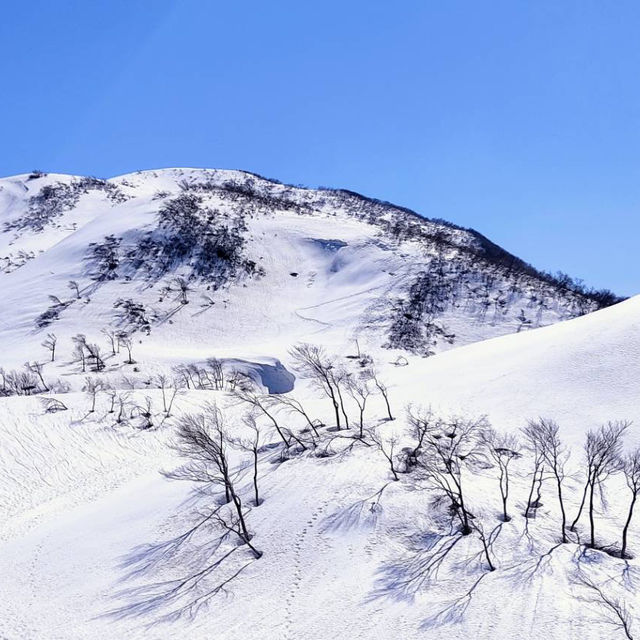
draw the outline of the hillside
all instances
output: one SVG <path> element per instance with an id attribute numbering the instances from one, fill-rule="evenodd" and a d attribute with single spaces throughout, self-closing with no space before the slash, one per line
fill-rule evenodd
<path id="1" fill-rule="evenodd" d="M 549 468 L 541 471 L 537 503 L 530 496 L 534 458 L 519 430 L 530 420 L 555 419 L 568 457 L 562 482 L 570 525 L 579 509 L 585 479 L 582 446 L 587 431 L 609 421 L 628 421 L 624 449 L 640 445 L 640 296 L 625 301 L 534 270 L 475 232 L 348 192 L 290 187 L 243 172 L 173 169 L 133 174 L 105 181 L 57 175 L 18 176 L 0 181 L 0 253 L 7 256 L 0 281 L 4 295 L 0 315 L 2 381 L 0 435 L 0 570 L 4 611 L 0 618 L 1 639 L 172 638 L 443 638 L 625 638 L 624 629 L 602 595 L 621 606 L 639 634 L 640 520 L 631 521 L 628 558 L 619 558 L 620 536 L 631 494 L 620 471 L 602 480 L 596 509 L 598 545 L 590 549 L 587 512 L 562 545 L 555 482 Z M 224 414 L 204 413 L 209 434 L 218 424 L 249 535 L 245 536 L 220 471 L 184 443 L 185 425 L 193 427 L 212 401 Z M 326 389 L 291 350 L 302 343 L 318 346 L 331 388 L 342 394 L 334 408 Z M 503 519 L 497 457 L 511 450 L 509 516 Z M 449 461 L 460 473 L 452 475 L 430 459 L 458 437 L 461 448 Z M 463 482 L 466 508 L 455 493 L 442 492 L 443 482 Z M 261 496 L 255 501 L 254 462 Z"/>
<path id="2" fill-rule="evenodd" d="M 179 320 L 183 334 L 182 347 L 209 348 L 213 331 L 217 349 L 236 348 L 239 339 L 263 345 L 287 332 L 291 342 L 322 332 L 324 341 L 340 342 L 357 339 L 425 355 L 486 338 L 549 324 L 583 314 L 618 300 L 609 292 L 591 292 L 565 278 L 560 280 L 541 274 L 477 234 L 443 222 L 425 220 L 412 212 L 347 192 L 288 187 L 241 172 L 193 170 L 167 170 L 134 174 L 110 180 L 35 174 L 0 180 L 1 251 L 6 267 L 0 278 L 6 296 L 0 319 L 7 341 L 24 344 L 38 331 L 53 331 L 66 341 L 77 331 L 93 336 L 108 326 L 150 334 L 143 347 L 152 351 L 157 341 L 163 344 L 167 324 Z M 5 352 L 5 366 L 23 363 L 25 355 Z M 279 304 L 269 304 L 276 292 Z"/>

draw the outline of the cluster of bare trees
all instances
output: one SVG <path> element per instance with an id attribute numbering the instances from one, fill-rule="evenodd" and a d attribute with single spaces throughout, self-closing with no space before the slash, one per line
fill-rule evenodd
<path id="1" fill-rule="evenodd" d="M 102 334 L 108 339 L 108 351 L 103 350 L 101 345 L 93 342 L 89 342 L 84 334 L 78 334 L 72 337 L 73 349 L 73 357 L 75 362 L 79 363 L 82 373 L 86 373 L 87 369 L 97 374 L 106 368 L 106 358 L 120 354 L 122 349 L 127 355 L 126 364 L 134 364 L 132 353 L 133 344 L 131 336 L 126 332 L 107 328 L 102 330 Z"/>
<path id="2" fill-rule="evenodd" d="M 374 392 L 382 396 L 389 420 L 393 419 L 387 388 L 371 365 L 370 358 L 357 358 L 362 370 L 351 373 L 320 347 L 305 344 L 296 346 L 292 352 L 298 373 L 309 380 L 312 385 L 330 404 L 336 423 L 332 429 L 313 416 L 300 400 L 289 394 L 264 394 L 249 377 L 233 372 L 225 374 L 221 361 L 209 358 L 204 366 L 182 365 L 175 369 L 174 385 L 189 389 L 224 390 L 231 393 L 235 407 L 244 411 L 240 420 L 244 427 L 245 437 L 231 436 L 238 430 L 229 428 L 229 420 L 215 404 L 209 404 L 199 413 L 186 415 L 178 419 L 177 450 L 188 461 L 170 477 L 203 483 L 223 490 L 225 508 L 215 509 L 215 520 L 224 531 L 233 533 L 258 558 L 261 554 L 254 544 L 246 517 L 250 508 L 242 495 L 250 490 L 252 507 L 261 505 L 259 485 L 259 468 L 263 455 L 291 456 L 316 450 L 316 455 L 326 455 L 330 444 L 340 437 L 371 446 L 374 436 L 366 423 L 369 398 Z M 281 448 L 275 450 L 267 445 L 271 440 L 270 433 L 276 436 Z M 248 458 L 247 464 L 234 465 L 232 458 L 239 455 Z M 293 427 L 289 421 L 294 415 L 303 427 Z M 166 387 L 166 378 L 159 379 L 158 387 Z M 244 477 L 250 473 L 251 479 L 245 482 Z M 356 418 L 349 415 L 356 408 Z"/>
<path id="3" fill-rule="evenodd" d="M 338 363 L 336 358 L 329 356 L 321 346 L 303 343 L 293 347 L 290 353 L 293 359 L 297 372 L 302 378 L 310 381 L 314 388 L 330 402 L 334 414 L 337 429 L 350 427 L 349 415 L 346 409 L 345 401 L 348 395 L 358 407 L 358 424 L 361 436 L 364 428 L 364 416 L 368 399 L 376 389 L 383 398 L 387 411 L 389 420 L 394 420 L 390 407 L 387 387 L 380 379 L 373 366 L 362 368 L 357 373 L 351 372 L 343 365 Z"/>
<path id="4" fill-rule="evenodd" d="M 250 379 L 241 372 L 235 369 L 226 372 L 222 361 L 213 357 L 207 359 L 202 366 L 195 363 L 184 364 L 174 367 L 174 375 L 186 389 L 215 391 L 224 390 L 233 391 L 238 388 L 251 384 Z"/>
<path id="5" fill-rule="evenodd" d="M 567 487 L 569 451 L 560 438 L 558 425 L 552 420 L 542 418 L 528 423 L 521 431 L 521 439 L 513 434 L 501 434 L 491 427 L 485 418 L 471 419 L 456 417 L 445 419 L 434 416 L 433 412 L 409 407 L 407 414 L 414 444 L 397 452 L 397 438 L 384 439 L 377 434 L 371 437 L 389 463 L 392 476 L 397 481 L 401 472 L 415 472 L 447 501 L 451 513 L 459 521 L 459 531 L 464 535 L 471 533 L 478 524 L 469 509 L 463 479 L 471 474 L 491 469 L 495 470 L 501 505 L 500 519 L 505 522 L 511 520 L 509 505 L 512 463 L 528 453 L 530 485 L 523 516 L 527 519 L 534 518 L 540 506 L 543 482 L 552 486 L 559 513 L 558 527 L 562 543 L 580 540 L 577 527 L 584 513 L 588 513 L 589 533 L 586 545 L 624 558 L 628 557 L 628 533 L 640 487 L 640 448 L 624 454 L 623 438 L 630 422 L 611 422 L 587 433 L 584 448 L 584 484 L 581 501 L 573 523 L 568 524 Z M 619 547 L 599 545 L 596 535 L 598 514 L 608 511 L 608 503 L 605 494 L 605 484 L 614 474 L 622 474 L 630 491 Z"/>
<path id="6" fill-rule="evenodd" d="M 125 376 L 120 381 L 119 385 L 115 386 L 109 379 L 98 377 L 86 376 L 82 389 L 89 401 L 87 416 L 96 412 L 96 405 L 98 397 L 105 397 L 107 402 L 107 416 L 111 416 L 115 425 L 121 426 L 130 425 L 144 430 L 150 429 L 173 415 L 174 404 L 178 396 L 184 392 L 184 387 L 179 378 L 173 378 L 161 373 L 139 384 Z M 159 390 L 162 408 L 154 411 L 151 396 L 134 392 L 139 388 Z"/>
<path id="7" fill-rule="evenodd" d="M 49 390 L 49 386 L 44 380 L 42 373 L 42 365 L 35 363 L 26 363 L 23 369 L 19 370 L 5 370 L 0 367 L 0 396 L 11 396 L 15 395 L 28 396 L 43 393 Z"/>

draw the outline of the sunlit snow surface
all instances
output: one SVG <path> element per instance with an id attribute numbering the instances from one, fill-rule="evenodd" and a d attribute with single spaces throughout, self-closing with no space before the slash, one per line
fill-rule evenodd
<path id="1" fill-rule="evenodd" d="M 182 615 L 171 615 L 185 602 L 159 598 L 154 607 L 141 607 L 142 593 L 165 593 L 162 584 L 197 573 L 209 563 L 213 533 L 195 535 L 181 551 L 155 566 L 141 569 L 155 547 L 185 532 L 216 502 L 216 496 L 162 476 L 180 463 L 172 446 L 175 418 L 161 421 L 161 393 L 153 388 L 128 391 L 133 397 L 149 396 L 159 418 L 149 431 L 115 424 L 104 393 L 91 415 L 78 364 L 72 361 L 71 336 L 81 332 L 108 351 L 101 329 L 113 323 L 113 301 L 128 296 L 160 309 L 162 320 L 134 337 L 135 372 L 121 354 L 107 360 L 105 375 L 123 390 L 122 373 L 139 383 L 176 365 L 216 357 L 249 373 L 267 391 L 293 393 L 311 414 L 330 425 L 332 408 L 304 381 L 293 377 L 289 348 L 299 341 L 318 343 L 342 359 L 359 349 L 371 354 L 388 386 L 395 422 L 384 422 L 386 411 L 380 396 L 371 398 L 367 425 L 410 444 L 403 408 L 409 404 L 428 406 L 440 414 L 487 415 L 496 429 L 516 432 L 529 418 L 554 417 L 572 451 L 567 489 L 570 516 L 575 515 L 581 496 L 582 440 L 587 430 L 609 420 L 634 420 L 627 439 L 629 446 L 640 441 L 640 297 L 563 323 L 517 333 L 513 323 L 473 323 L 462 313 L 446 320 L 459 339 L 443 352 L 428 358 L 385 348 L 385 304 L 400 294 L 421 260 L 421 248 L 409 242 L 398 246 L 368 223 L 327 211 L 303 216 L 284 211 L 249 219 L 248 252 L 265 270 L 263 278 L 247 278 L 212 293 L 213 306 L 200 307 L 199 291 L 182 307 L 160 293 L 161 285 L 121 279 L 93 288 L 83 260 L 89 243 L 152 225 L 158 209 L 157 192 L 180 193 L 180 182 L 201 175 L 196 170 L 170 170 L 126 176 L 112 180 L 129 199 L 115 204 L 101 191 L 92 191 L 41 233 L 0 232 L 0 254 L 34 253 L 24 264 L 0 273 L 0 364 L 7 370 L 49 356 L 41 344 L 48 330 L 58 335 L 57 359 L 44 367 L 45 377 L 67 382 L 70 392 L 57 395 L 70 410 L 46 415 L 39 397 L 0 398 L 0 637 L 4 640 L 114 638 L 264 639 L 473 638 L 624 638 L 607 613 L 577 581 L 582 572 L 625 603 L 632 615 L 638 615 L 639 560 L 622 561 L 572 544 L 558 546 L 557 507 L 551 483 L 544 487 L 542 508 L 525 533 L 522 511 L 528 489 L 529 458 L 515 461 L 511 505 L 513 520 L 502 525 L 495 544 L 496 572 L 486 573 L 477 536 L 461 539 L 435 578 L 423 579 L 428 552 L 449 534 L 431 494 L 408 473 L 393 482 L 383 455 L 364 444 L 335 456 L 317 457 L 307 452 L 283 462 L 274 447 L 263 451 L 260 466 L 263 503 L 247 516 L 262 558 L 255 561 L 242 548 L 202 585 L 199 595 L 239 571 L 222 592 Z M 0 181 L 0 224 L 23 215 L 30 189 L 73 178 L 51 175 L 30 181 L 24 176 Z M 500 508 L 495 469 L 486 469 L 467 479 L 472 512 L 494 529 Z M 599 536 L 605 544 L 618 543 L 629 495 L 622 479 L 614 476 L 607 486 L 608 512 L 599 516 Z M 223 391 L 191 391 L 176 398 L 176 417 L 214 400 L 226 410 L 233 433 L 244 434 L 243 407 Z M 72 300 L 69 279 L 91 288 L 50 326 L 37 331 L 33 321 L 47 307 L 49 294 Z M 640 520 L 633 521 L 630 550 L 640 555 Z M 239 482 L 250 501 L 250 470 L 246 468 Z M 282 417 L 291 428 L 303 428 L 303 421 Z M 393 364 L 399 355 L 406 357 L 406 367 Z M 247 456 L 234 458 L 241 469 Z"/>

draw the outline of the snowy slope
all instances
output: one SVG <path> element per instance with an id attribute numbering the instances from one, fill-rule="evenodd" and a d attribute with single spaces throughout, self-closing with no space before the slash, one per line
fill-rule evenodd
<path id="1" fill-rule="evenodd" d="M 525 333 L 498 338 L 456 349 L 398 371 L 395 380 L 399 386 L 410 385 L 418 370 L 426 394 L 433 403 L 445 410 L 461 410 L 472 413 L 488 413 L 496 423 L 505 427 L 522 425 L 526 419 L 540 415 L 554 417 L 563 427 L 567 437 L 576 445 L 581 443 L 585 430 L 610 420 L 632 420 L 640 426 L 640 295 L 617 305 L 571 321 Z M 640 439 L 640 432 L 636 426 L 634 440 Z"/>
<path id="2" fill-rule="evenodd" d="M 341 192 L 316 191 L 287 187 L 237 171 L 174 170 L 135 173 L 108 181 L 65 176 L 17 177 L 0 180 L 0 253 L 10 265 L 0 277 L 5 303 L 0 310 L 0 329 L 5 350 L 2 366 L 15 366 L 25 361 L 24 344 L 37 342 L 42 334 L 54 330 L 62 343 L 79 331 L 93 337 L 107 326 L 123 326 L 113 305 L 122 297 L 143 305 L 153 329 L 143 348 L 157 353 L 172 331 L 165 328 L 169 322 L 180 322 L 183 348 L 210 349 L 212 332 L 217 348 L 236 347 L 237 343 L 261 345 L 286 333 L 291 342 L 321 333 L 326 343 L 362 338 L 379 347 L 384 343 L 421 352 L 439 351 L 482 339 L 557 322 L 598 308 L 598 302 L 524 270 L 513 270 L 514 258 L 467 231 L 422 219 L 403 210 Z M 244 253 L 265 275 L 239 274 L 215 285 L 207 277 L 192 280 L 187 309 L 176 303 L 175 276 L 189 277 L 193 259 L 173 266 L 167 274 L 152 277 L 138 266 L 133 269 L 131 254 L 137 254 L 137 266 L 149 254 L 140 241 L 158 230 L 158 211 L 185 194 L 203 199 L 200 206 L 223 224 L 243 224 Z M 91 258 L 92 245 L 101 245 L 109 235 L 115 237 L 120 265 L 101 282 Z M 61 304 L 55 320 L 46 325 L 38 319 L 54 306 L 52 294 Z M 78 301 L 67 284 L 75 280 L 83 293 Z M 32 256 L 19 268 L 14 261 L 18 254 Z M 424 293 L 425 281 L 433 288 Z"/>
<path id="3" fill-rule="evenodd" d="M 332 408 L 306 381 L 289 373 L 295 367 L 288 350 L 300 340 L 321 345 L 347 367 L 357 366 L 351 357 L 358 347 L 371 356 L 388 388 L 395 421 L 386 422 L 386 408 L 379 394 L 370 398 L 365 425 L 386 439 L 396 434 L 399 448 L 412 442 L 404 410 L 406 404 L 430 406 L 439 414 L 487 415 L 494 428 L 513 433 L 537 415 L 556 419 L 571 450 L 566 486 L 568 509 L 573 517 L 580 500 L 581 445 L 586 431 L 608 420 L 633 420 L 627 445 L 640 441 L 640 297 L 563 322 L 589 301 L 528 276 L 519 281 L 505 312 L 478 314 L 478 301 L 463 285 L 443 315 L 457 338 L 452 345 L 439 340 L 432 358 L 386 346 L 394 307 L 429 261 L 436 246 L 414 238 L 398 239 L 329 200 L 320 205 L 318 192 L 296 191 L 299 202 L 313 203 L 314 213 L 257 206 L 247 216 L 246 253 L 265 270 L 260 278 L 240 274 L 217 288 L 193 279 L 187 305 L 175 301 L 179 292 L 163 290 L 174 274 L 154 281 L 122 271 L 113 279 L 96 282 L 86 261 L 87 247 L 109 235 L 130 238 L 155 228 L 159 202 L 184 192 L 184 182 L 248 180 L 241 172 L 168 170 L 135 174 L 111 180 L 121 194 L 114 203 L 112 190 L 90 189 L 42 231 L 12 229 L 1 236 L 13 252 L 27 247 L 36 257 L 0 275 L 4 296 L 0 316 L 0 363 L 8 369 L 49 355 L 40 343 L 51 330 L 58 336 L 58 356 L 42 368 L 46 381 L 60 380 L 53 395 L 3 397 L 0 427 L 0 639 L 173 638 L 214 639 L 257 638 L 612 638 L 625 637 L 578 579 L 585 574 L 625 603 L 633 617 L 640 614 L 636 593 L 640 565 L 571 543 L 558 546 L 557 508 L 551 483 L 545 483 L 541 509 L 526 531 L 522 513 L 529 485 L 530 460 L 526 456 L 513 462 L 511 521 L 500 524 L 496 469 L 485 467 L 468 477 L 468 497 L 477 520 L 496 535 L 493 551 L 497 571 L 487 572 L 478 536 L 454 536 L 443 508 L 415 474 L 405 473 L 394 483 L 386 459 L 373 443 L 362 444 L 332 430 Z M 242 420 L 248 409 L 226 391 L 184 390 L 171 417 L 164 416 L 155 374 L 214 356 L 250 375 L 265 391 L 290 392 L 322 423 L 323 447 L 284 457 L 267 422 L 260 419 L 269 443 L 260 453 L 261 506 L 251 508 L 247 520 L 263 556 L 257 561 L 241 546 L 189 594 L 168 595 L 181 577 L 198 575 L 215 559 L 216 528 L 204 527 L 154 566 L 147 564 L 163 543 L 186 532 L 220 500 L 220 492 L 165 478 L 160 472 L 174 470 L 182 462 L 173 447 L 177 418 L 214 399 L 224 409 L 234 436 L 248 435 Z M 130 406 L 151 403 L 154 426 L 141 429 L 139 419 L 116 423 L 107 390 L 98 394 L 95 413 L 83 388 L 86 376 L 72 352 L 71 337 L 80 332 L 102 345 L 106 369 L 90 376 L 108 381 Z M 132 333 L 135 365 L 125 363 L 124 351 L 112 356 L 100 329 L 119 327 L 113 301 L 127 296 L 142 302 L 156 320 Z M 608 510 L 599 512 L 599 535 L 606 544 L 617 544 L 629 493 L 618 475 L 607 484 Z M 25 190 L 44 180 L 79 182 L 83 178 L 23 177 L 1 180 L 2 220 L 18 220 L 29 206 Z M 443 227 L 449 238 L 444 261 L 460 261 L 479 240 L 461 229 Z M 53 294 L 69 302 L 51 325 L 38 329 L 34 324 Z M 249 504 L 252 473 L 245 453 L 233 452 L 243 499 Z M 453 550 L 435 575 L 428 574 L 429 551 L 455 539 Z M 522 305 L 535 320 L 533 292 L 546 298 L 534 330 L 515 320 Z M 227 217 L 236 205 L 217 193 L 206 197 Z M 498 270 L 490 274 L 492 295 L 513 283 Z M 45 414 L 41 398 L 60 398 L 69 410 Z M 305 421 L 278 409 L 279 421 L 300 433 Z M 632 551 L 640 554 L 640 521 L 634 520 L 630 536 Z M 68 280 L 80 281 L 80 299 L 67 288 Z M 175 614 L 195 596 L 202 606 Z M 278 192 L 283 186 L 261 182 L 254 188 Z M 207 592 L 229 579 L 223 590 L 209 598 Z M 357 407 L 348 399 L 348 410 L 354 423 Z M 210 296 L 214 304 L 200 307 L 202 295 Z"/>

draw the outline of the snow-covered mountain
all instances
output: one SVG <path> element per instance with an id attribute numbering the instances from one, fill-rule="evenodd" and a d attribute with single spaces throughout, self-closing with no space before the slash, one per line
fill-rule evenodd
<path id="1" fill-rule="evenodd" d="M 535 517 L 524 518 L 531 484 L 532 454 L 520 448 L 511 463 L 510 521 L 501 521 L 498 469 L 484 442 L 482 463 L 462 470 L 473 526 L 469 536 L 458 531 L 456 509 L 442 497 L 424 460 L 413 463 L 415 417 L 440 419 L 438 439 L 459 419 L 509 435 L 541 416 L 559 421 L 562 442 L 571 449 L 562 484 L 571 521 L 579 508 L 584 480 L 581 447 L 587 431 L 609 421 L 635 421 L 627 430 L 626 447 L 637 445 L 640 414 L 640 296 L 622 302 L 611 293 L 591 291 L 567 277 L 540 273 L 473 231 L 346 191 L 292 187 L 237 171 L 171 169 L 132 174 L 108 180 L 37 173 L 0 180 L 0 364 L 2 368 L 0 441 L 0 571 L 4 611 L 0 617 L 1 638 L 380 638 L 625 637 L 603 594 L 625 606 L 633 626 L 639 563 L 581 545 L 587 537 L 586 516 L 560 545 L 553 478 L 545 476 Z M 166 479 L 185 462 L 175 447 L 185 415 L 197 416 L 211 400 L 224 412 L 234 485 L 245 507 L 250 541 L 211 515 L 229 507 L 220 484 Z M 618 544 L 630 496 L 621 472 L 608 478 L 597 507 L 600 547 Z M 302 342 L 323 348 L 343 408 L 341 413 L 290 351 Z M 260 429 L 258 472 L 262 502 L 253 506 L 252 422 Z M 640 523 L 631 521 L 630 551 L 640 550 Z M 249 542 L 263 553 L 257 560 Z"/>
<path id="2" fill-rule="evenodd" d="M 65 340 L 78 331 L 91 335 L 108 326 L 149 333 L 143 348 L 153 350 L 173 332 L 169 322 L 179 323 L 183 337 L 176 348 L 210 349 L 214 335 L 217 350 L 276 342 L 286 333 L 290 342 L 322 334 L 323 342 L 359 339 L 424 354 L 581 315 L 618 300 L 609 292 L 590 292 L 568 280 L 541 274 L 474 232 L 440 221 L 428 221 L 406 210 L 344 191 L 303 189 L 286 186 L 238 171 L 175 170 L 142 172 L 110 180 L 34 174 L 0 181 L 0 251 L 5 267 L 0 279 L 6 297 L 0 317 L 7 338 L 22 344 L 37 329 L 57 332 Z"/>

